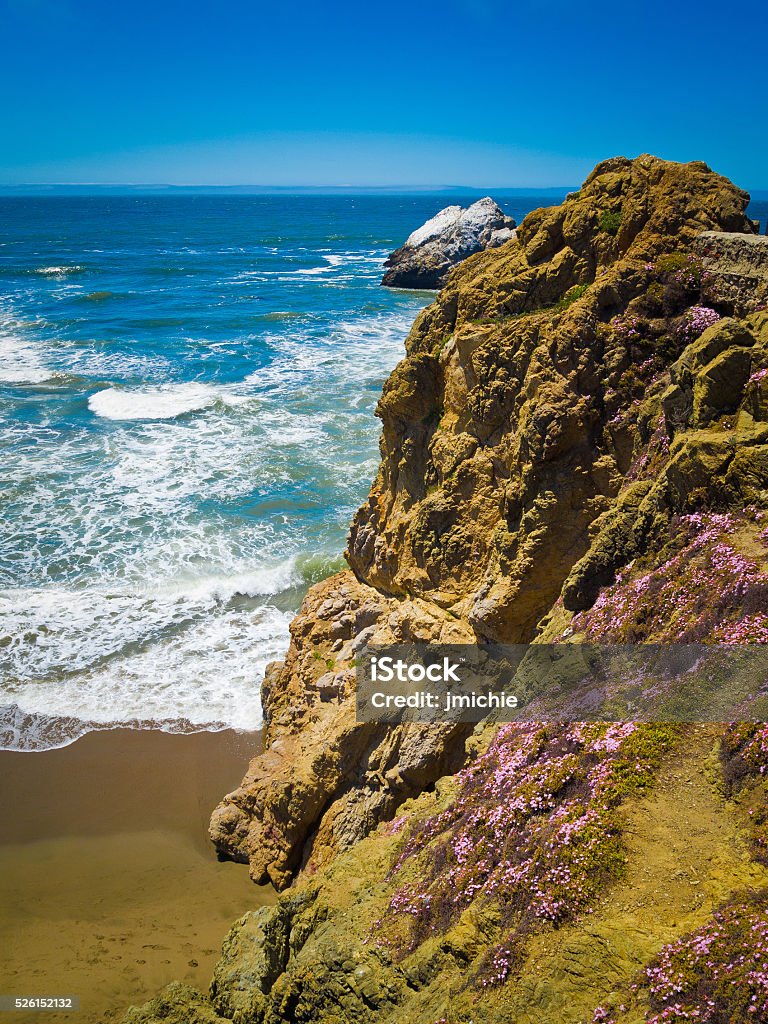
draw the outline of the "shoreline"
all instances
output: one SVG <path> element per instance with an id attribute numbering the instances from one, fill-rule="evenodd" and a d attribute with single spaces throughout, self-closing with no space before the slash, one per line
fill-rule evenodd
<path id="1" fill-rule="evenodd" d="M 129 1005 L 140 1003 L 169 981 L 180 978 L 193 985 L 206 988 L 222 941 L 233 921 L 247 911 L 274 901 L 273 889 L 253 885 L 244 865 L 219 861 L 207 835 L 208 817 L 223 793 L 237 786 L 249 759 L 262 748 L 262 733 L 212 732 L 184 734 L 120 729 L 89 733 L 65 747 L 36 752 L 0 751 L 0 905 L 0 943 L 5 951 L 0 973 L 0 991 L 7 995 L 77 995 L 82 1005 L 75 1018 L 82 1024 L 120 1018 Z M 8 1019 L 19 1024 L 41 1018 L 34 1012 L 13 1012 Z M 46 1013 L 46 1020 L 73 1020 L 72 1013 Z"/>

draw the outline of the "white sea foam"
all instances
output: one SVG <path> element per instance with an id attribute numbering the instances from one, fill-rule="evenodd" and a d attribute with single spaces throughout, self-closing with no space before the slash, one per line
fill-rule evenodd
<path id="1" fill-rule="evenodd" d="M 125 390 L 112 387 L 96 393 L 88 399 L 88 405 L 92 412 L 105 418 L 116 420 L 171 419 L 189 412 L 198 411 L 214 404 L 219 396 L 217 389 L 209 385 L 191 382 L 178 384 L 169 384 L 141 390 Z"/>
<path id="2" fill-rule="evenodd" d="M 45 276 L 60 277 L 68 274 L 81 272 L 85 269 L 79 265 L 56 265 L 38 268 L 35 273 Z"/>
<path id="3" fill-rule="evenodd" d="M 172 370 L 172 361 L 162 354 L 135 353 L 113 349 L 108 345 L 92 342 L 83 344 L 62 346 L 61 361 L 65 361 L 67 371 L 84 377 L 92 377 L 99 381 L 112 378 L 134 378 L 145 381 L 148 386 L 157 386 L 166 381 Z"/>
<path id="4" fill-rule="evenodd" d="M 285 652 L 290 614 L 261 599 L 280 592 L 298 579 L 294 560 L 261 571 L 183 581 L 159 581 L 153 588 L 104 588 L 95 590 L 27 589 L 1 592 L 3 704 L 15 706 L 25 713 L 106 725 L 136 721 L 172 724 L 179 719 L 194 726 L 223 725 L 250 730 L 261 727 L 259 689 L 266 664 Z"/>
<path id="5" fill-rule="evenodd" d="M 387 253 L 370 251 L 368 252 L 347 252 L 328 254 L 323 257 L 326 261 L 334 267 L 342 267 L 346 265 L 352 265 L 367 264 L 381 266 L 386 258 Z"/>
<path id="6" fill-rule="evenodd" d="M 31 340 L 9 334 L 0 333 L 0 382 L 12 384 L 30 384 L 41 383 L 50 379 L 56 374 L 45 365 L 38 345 Z"/>
<path id="7" fill-rule="evenodd" d="M 320 266 L 320 267 L 296 269 L 291 271 L 282 271 L 287 276 L 291 275 L 302 276 L 311 276 L 333 272 L 335 266 Z"/>
<path id="8" fill-rule="evenodd" d="M 113 728 L 157 729 L 173 733 L 186 733 L 204 731 L 217 731 L 227 727 L 225 723 L 207 723 L 199 726 L 184 719 L 157 720 L 135 719 L 129 723 L 118 720 L 104 723 L 78 718 L 68 714 L 59 716 L 41 712 L 29 712 L 14 704 L 0 705 L 0 749 L 31 752 L 64 747 L 89 732 Z"/>
<path id="9" fill-rule="evenodd" d="M 326 265 L 304 268 L 288 269 L 284 266 L 239 271 L 233 276 L 232 281 L 268 282 L 273 281 L 291 284 L 298 278 L 309 283 L 318 280 L 323 280 L 323 275 L 328 275 L 328 281 L 339 282 L 374 280 L 380 275 L 387 252 L 375 250 L 326 253 L 320 249 L 320 254 Z"/>
<path id="10" fill-rule="evenodd" d="M 238 385 L 202 385 L 205 415 L 174 417 L 165 402 L 170 389 L 106 390 L 106 401 L 128 397 L 130 417 L 103 436 L 84 421 L 62 433 L 42 423 L 11 422 L 0 433 L 0 444 L 15 452 L 5 471 L 10 492 L 4 510 L 8 526 L 2 535 L 10 582 L 23 579 L 46 588 L 57 577 L 88 587 L 95 580 L 192 578 L 207 566 L 221 577 L 235 575 L 254 565 L 279 562 L 304 549 L 304 510 L 320 500 L 350 508 L 361 499 L 375 463 L 375 434 L 371 413 L 381 381 L 400 355 L 409 314 L 397 313 L 339 322 L 331 331 L 301 323 L 294 336 L 274 335 L 272 360 Z M 236 507 L 241 500 L 251 503 L 250 518 L 216 511 L 216 503 Z M 146 410 L 145 395 L 159 391 L 161 406 Z M 322 549 L 330 540 L 327 531 L 315 539 Z M 197 512 L 201 501 L 208 504 L 204 516 Z M 100 391 L 90 402 L 104 400 Z"/>
<path id="11" fill-rule="evenodd" d="M 179 721 L 199 727 L 225 726 L 252 731 L 262 726 L 260 687 L 267 663 L 283 655 L 287 645 L 290 614 L 266 604 L 255 609 L 202 607 L 193 624 L 164 636 L 158 622 L 147 622 L 157 633 L 138 640 L 87 667 L 73 664 L 74 671 L 4 687 L 4 702 L 10 700 L 24 712 L 105 725 L 141 723 L 163 723 L 168 727 Z"/>
<path id="12" fill-rule="evenodd" d="M 30 321 L 23 320 L 7 301 L 0 301 L 0 382 L 26 384 L 40 383 L 57 378 L 93 376 L 98 379 L 110 376 L 142 378 L 146 381 L 167 379 L 170 368 L 169 360 L 163 356 L 127 352 L 113 349 L 110 345 L 96 342 L 74 343 L 56 336 L 51 325 L 41 318 Z"/>

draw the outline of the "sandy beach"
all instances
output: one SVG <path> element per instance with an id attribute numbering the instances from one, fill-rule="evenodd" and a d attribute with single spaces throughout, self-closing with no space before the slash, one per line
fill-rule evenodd
<path id="1" fill-rule="evenodd" d="M 70 1020 L 85 1023 L 119 1018 L 127 1006 L 146 1000 L 168 981 L 181 978 L 205 990 L 228 926 L 245 911 L 273 901 L 273 890 L 253 886 L 243 865 L 219 863 L 206 835 L 209 813 L 224 793 L 238 785 L 249 757 L 260 748 L 260 735 L 231 732 L 172 735 L 157 732 L 116 730 L 89 734 L 68 747 L 37 753 L 0 752 L 0 949 L 0 995 L 79 995 L 82 1009 L 73 1014 L 12 1012 L 8 1021 Z"/>

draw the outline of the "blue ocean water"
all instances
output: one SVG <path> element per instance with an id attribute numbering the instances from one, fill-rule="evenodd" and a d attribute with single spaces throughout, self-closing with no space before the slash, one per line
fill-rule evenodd
<path id="1" fill-rule="evenodd" d="M 431 295 L 381 289 L 383 258 L 419 224 L 453 200 L 445 196 L 105 196 L 0 198 L 0 443 L 4 455 L 0 497 L 0 746 L 40 747 L 64 743 L 88 729 L 113 724 L 255 728 L 261 723 L 259 688 L 265 665 L 286 651 L 288 623 L 308 584 L 340 566 L 347 527 L 377 468 L 379 425 L 372 414 L 383 380 L 401 356 L 408 327 Z M 554 197 L 523 196 L 503 204 L 516 219 Z"/>

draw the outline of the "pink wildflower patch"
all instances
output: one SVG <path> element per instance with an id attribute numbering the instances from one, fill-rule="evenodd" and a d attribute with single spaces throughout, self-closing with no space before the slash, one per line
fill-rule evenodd
<path id="1" fill-rule="evenodd" d="M 611 320 L 610 324 L 617 336 L 627 341 L 637 339 L 641 336 L 641 323 L 639 318 L 632 314 L 625 314 L 615 317 Z"/>
<path id="2" fill-rule="evenodd" d="M 705 306 L 698 305 L 690 308 L 685 315 L 679 329 L 680 334 L 683 339 L 690 342 L 696 339 L 707 329 L 719 321 L 722 317 L 715 310 Z"/>
<path id="3" fill-rule="evenodd" d="M 719 910 L 706 925 L 689 935 L 663 948 L 657 960 L 644 972 L 653 1014 L 648 1019 L 648 1024 L 680 1024 L 684 1021 L 696 1021 L 702 1024 L 745 1024 L 750 1021 L 768 1020 L 768 895 L 764 895 Z"/>
<path id="4" fill-rule="evenodd" d="M 731 723 L 723 734 L 720 753 L 727 796 L 737 796 L 749 814 L 749 831 L 753 858 L 768 866 L 768 724 L 751 722 Z"/>
<path id="5" fill-rule="evenodd" d="M 629 791 L 636 791 L 650 782 L 661 755 L 676 735 L 675 727 L 598 723 L 503 724 L 490 746 L 458 776 L 458 794 L 448 809 L 415 825 L 406 837 L 391 874 L 408 876 L 391 898 L 386 918 L 375 925 L 377 934 L 388 933 L 387 945 L 407 955 L 428 936 L 446 930 L 474 901 L 493 902 L 501 909 L 501 939 L 474 969 L 474 981 L 483 988 L 503 983 L 517 965 L 525 936 L 533 929 L 563 922 L 589 906 L 610 878 L 619 874 L 623 865 L 621 830 L 614 808 Z"/>
<path id="6" fill-rule="evenodd" d="M 584 633 L 586 641 L 615 642 L 667 642 L 768 643 L 768 573 L 754 560 L 739 550 L 733 536 L 755 516 L 745 513 L 695 513 L 675 518 L 671 528 L 672 549 L 664 561 L 647 565 L 644 572 L 635 563 L 619 571 L 613 584 L 602 591 L 591 608 L 574 616 L 572 628 Z"/>

